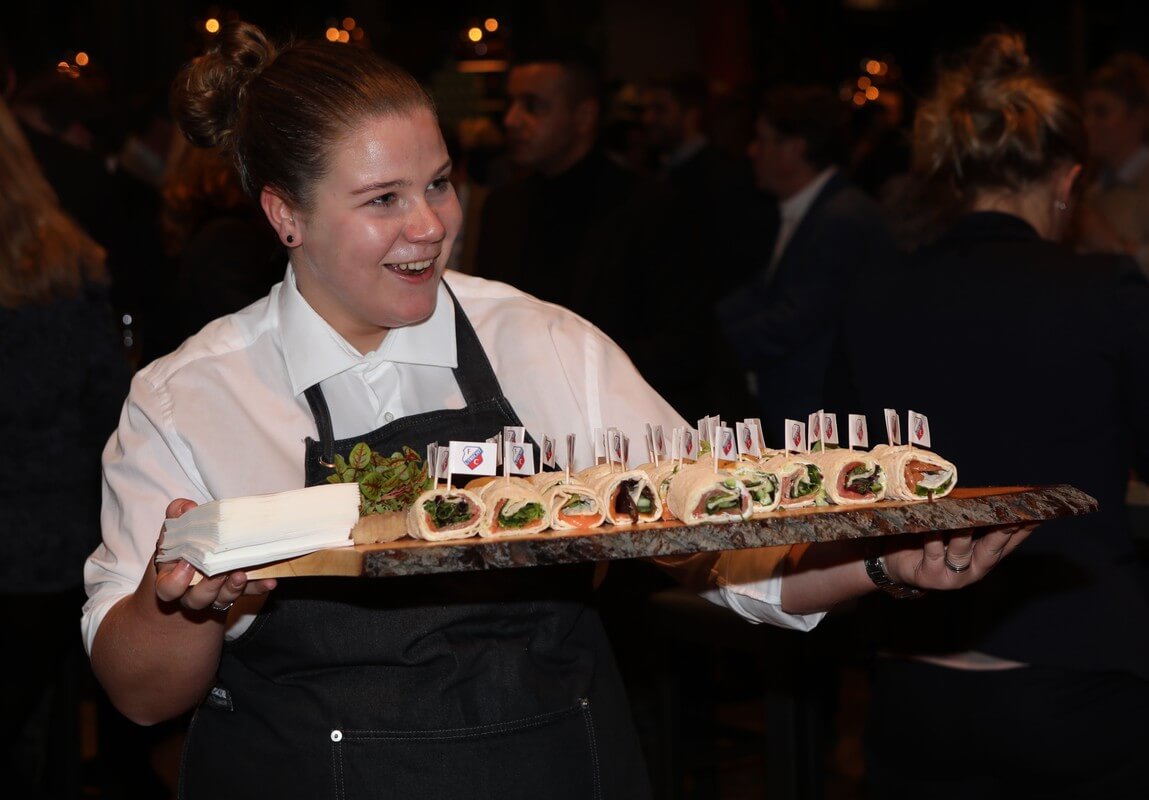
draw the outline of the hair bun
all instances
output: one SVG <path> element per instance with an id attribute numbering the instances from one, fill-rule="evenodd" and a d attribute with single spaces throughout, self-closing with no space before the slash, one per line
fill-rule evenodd
<path id="1" fill-rule="evenodd" d="M 230 149 L 237 121 L 242 113 L 247 85 L 276 58 L 276 49 L 260 29 L 248 23 L 238 22 L 224 27 L 215 43 L 202 55 L 196 58 L 182 70 L 173 85 L 172 102 L 173 114 L 186 137 L 198 146 Z"/>
<path id="2" fill-rule="evenodd" d="M 986 36 L 969 57 L 968 65 L 971 81 L 975 86 L 1006 80 L 1030 69 L 1030 61 L 1023 36 L 1015 33 L 994 33 Z"/>

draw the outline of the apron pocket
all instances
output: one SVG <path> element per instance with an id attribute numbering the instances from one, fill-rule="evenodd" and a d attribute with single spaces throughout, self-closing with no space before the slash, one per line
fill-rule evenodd
<path id="1" fill-rule="evenodd" d="M 546 797 L 552 800 L 597 800 L 601 795 L 598 755 L 589 701 L 583 699 L 571 708 L 511 721 L 457 729 L 410 731 L 331 730 L 330 740 L 335 800 L 418 797 L 422 800 L 487 800 L 508 800 Z"/>

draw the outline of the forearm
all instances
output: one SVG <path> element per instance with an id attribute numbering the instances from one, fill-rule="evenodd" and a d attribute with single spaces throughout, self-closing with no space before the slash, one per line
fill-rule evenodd
<path id="1" fill-rule="evenodd" d="M 857 541 L 797 545 L 792 548 L 783 565 L 782 594 L 782 610 L 791 614 L 810 614 L 829 610 L 843 601 L 855 598 L 871 591 L 876 587 L 865 571 L 863 544 Z"/>
<path id="2" fill-rule="evenodd" d="M 140 724 L 152 724 L 174 717 L 198 703 L 209 688 L 217 670 L 223 639 L 225 616 L 208 610 L 194 611 L 183 608 L 178 602 L 165 602 L 156 595 L 154 576 L 149 569 L 139 588 L 110 609 L 96 633 L 92 648 L 93 671 L 116 707 L 129 718 Z"/>

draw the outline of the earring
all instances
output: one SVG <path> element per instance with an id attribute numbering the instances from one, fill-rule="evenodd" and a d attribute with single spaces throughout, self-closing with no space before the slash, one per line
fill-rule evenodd
<path id="1" fill-rule="evenodd" d="M 291 245 L 294 241 L 294 236 L 290 234 L 289 233 L 286 237 L 286 242 Z"/>
<path id="2" fill-rule="evenodd" d="M 1054 203 L 1055 209 L 1060 212 L 1065 212 L 1068 208 L 1068 204 L 1064 201 L 1059 200 Z"/>

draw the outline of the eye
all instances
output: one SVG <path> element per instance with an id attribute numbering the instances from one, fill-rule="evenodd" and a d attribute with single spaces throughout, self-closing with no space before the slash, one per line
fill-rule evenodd
<path id="1" fill-rule="evenodd" d="M 449 178 L 446 175 L 433 180 L 428 187 L 428 192 L 441 193 L 445 191 L 449 188 L 450 184 Z"/>
<path id="2" fill-rule="evenodd" d="M 389 207 L 394 205 L 398 200 L 397 194 L 392 192 L 393 193 L 387 193 L 373 198 L 366 204 L 381 207 Z"/>

